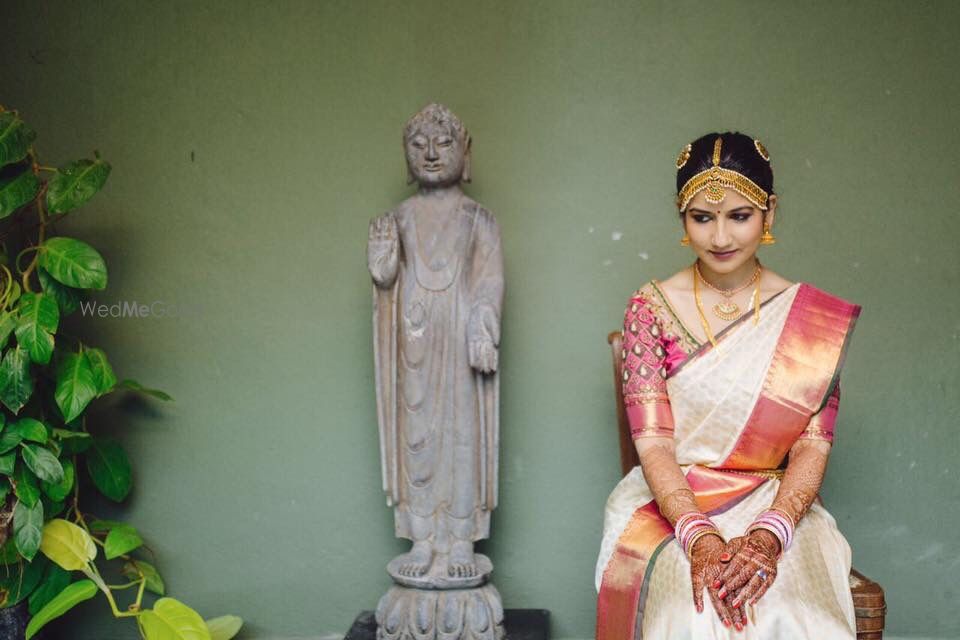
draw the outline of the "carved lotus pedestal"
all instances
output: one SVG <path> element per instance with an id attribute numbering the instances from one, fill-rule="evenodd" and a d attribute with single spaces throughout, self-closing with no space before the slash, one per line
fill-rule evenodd
<path id="1" fill-rule="evenodd" d="M 388 571 L 396 583 L 380 600 L 375 613 L 378 640 L 501 640 L 505 639 L 504 614 L 501 598 L 495 587 L 488 582 L 493 565 L 486 556 L 477 553 L 476 560 L 479 573 L 472 577 L 450 577 L 439 569 L 446 566 L 446 562 L 434 562 L 433 568 L 424 576 L 415 577 L 400 575 L 393 561 L 388 566 Z"/>

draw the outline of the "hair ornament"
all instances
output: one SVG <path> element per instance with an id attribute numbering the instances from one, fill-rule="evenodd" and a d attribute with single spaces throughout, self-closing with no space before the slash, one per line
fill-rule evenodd
<path id="1" fill-rule="evenodd" d="M 753 204 L 763 211 L 768 209 L 768 194 L 748 177 L 738 172 L 720 166 L 722 146 L 722 136 L 718 136 L 714 143 L 712 162 L 713 166 L 692 176 L 681 189 L 677 197 L 677 204 L 680 211 L 684 211 L 692 198 L 702 190 L 706 190 L 705 197 L 710 204 L 717 204 L 723 201 L 725 196 L 725 189 L 729 188 L 737 192 L 746 198 Z M 766 150 L 759 142 L 754 141 L 758 151 L 763 155 Z"/>
<path id="2" fill-rule="evenodd" d="M 688 143 L 681 151 L 677 158 L 676 165 L 677 170 L 682 169 L 690 158 L 692 150 L 692 144 Z"/>
<path id="3" fill-rule="evenodd" d="M 769 154 L 765 146 L 757 139 L 753 139 L 754 145 L 758 153 L 764 160 L 764 161 L 769 162 Z"/>

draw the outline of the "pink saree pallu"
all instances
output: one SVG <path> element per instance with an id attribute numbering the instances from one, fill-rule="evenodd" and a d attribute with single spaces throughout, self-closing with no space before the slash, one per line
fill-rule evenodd
<path id="1" fill-rule="evenodd" d="M 778 468 L 797 439 L 815 433 L 831 440 L 838 395 L 837 385 L 846 347 L 861 308 L 804 283 L 796 283 L 764 304 L 759 323 L 744 317 L 723 333 L 716 347 L 705 346 L 690 355 L 666 381 L 674 421 L 677 458 L 702 510 L 710 514 L 726 539 L 741 535 L 756 515 L 770 505 L 780 484 Z M 608 498 L 596 578 L 598 592 L 596 636 L 597 640 L 649 640 L 695 638 L 855 638 L 854 610 L 849 590 L 850 550 L 829 513 L 817 503 L 797 527 L 794 544 L 781 560 L 777 580 L 755 609 L 756 617 L 741 633 L 724 627 L 707 600 L 703 614 L 694 610 L 688 563 L 637 467 L 625 476 Z"/>

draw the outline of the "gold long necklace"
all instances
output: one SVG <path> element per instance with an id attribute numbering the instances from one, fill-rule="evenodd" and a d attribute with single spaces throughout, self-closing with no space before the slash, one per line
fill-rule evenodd
<path id="1" fill-rule="evenodd" d="M 712 308 L 713 314 L 720 319 L 726 321 L 731 321 L 739 318 L 742 314 L 739 306 L 732 299 L 733 296 L 742 291 L 759 280 L 762 269 L 758 260 L 756 263 L 756 267 L 752 276 L 746 283 L 737 287 L 730 289 L 723 289 L 716 286 L 703 277 L 699 269 L 699 262 L 694 262 L 695 280 L 699 279 L 711 289 L 716 292 L 722 295 L 725 299 L 715 304 Z"/>
<path id="2" fill-rule="evenodd" d="M 702 278 L 695 262 L 695 272 L 693 280 L 693 289 L 695 301 L 700 321 L 703 329 L 708 339 L 715 349 L 717 347 L 717 342 L 704 312 L 702 300 L 700 295 L 699 282 Z M 751 297 L 751 305 L 754 310 L 754 316 L 753 321 L 755 326 L 759 321 L 760 302 L 759 298 L 760 284 L 757 274 L 761 271 L 759 261 L 754 276 L 741 290 L 747 286 L 752 282 L 756 281 L 756 285 L 753 293 Z M 704 281 L 708 286 L 712 285 L 704 279 Z"/>

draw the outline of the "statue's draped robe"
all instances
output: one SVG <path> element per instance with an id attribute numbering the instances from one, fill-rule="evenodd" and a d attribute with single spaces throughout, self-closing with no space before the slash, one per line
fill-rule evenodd
<path id="1" fill-rule="evenodd" d="M 435 226 L 433 235 L 421 224 L 408 200 L 394 212 L 400 239 L 399 263 L 392 286 L 374 286 L 374 329 L 378 406 L 384 487 L 390 504 L 395 506 L 396 535 L 418 541 L 433 535 L 440 546 L 451 537 L 462 540 L 476 540 L 488 537 L 490 512 L 497 504 L 498 428 L 498 373 L 480 374 L 468 362 L 468 326 L 496 346 L 499 342 L 503 286 L 502 257 L 499 234 L 493 215 L 466 197 L 454 213 Z M 374 273 L 375 281 L 389 282 L 391 273 Z M 390 261 L 373 259 L 371 268 Z"/>

